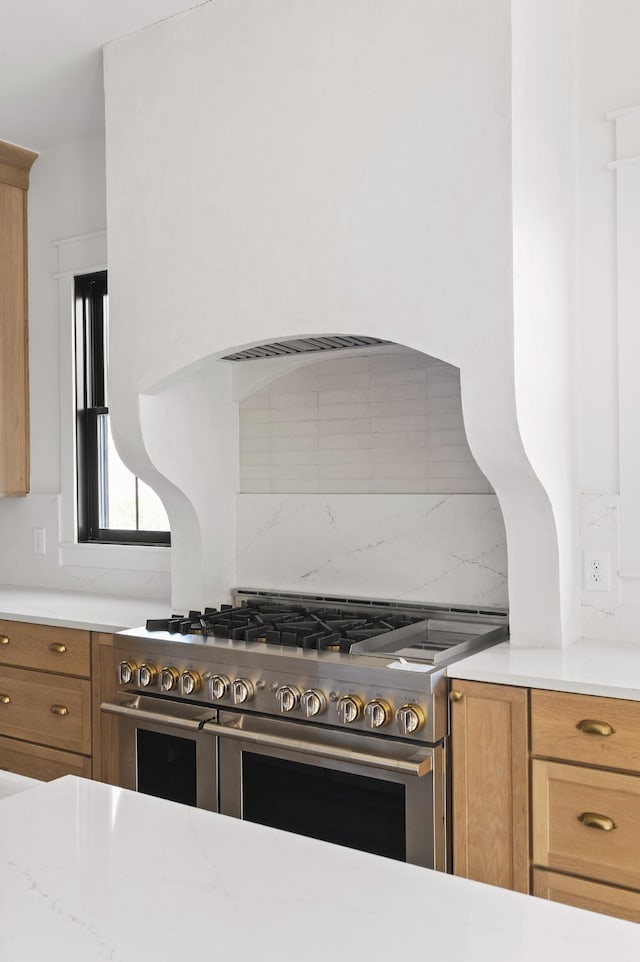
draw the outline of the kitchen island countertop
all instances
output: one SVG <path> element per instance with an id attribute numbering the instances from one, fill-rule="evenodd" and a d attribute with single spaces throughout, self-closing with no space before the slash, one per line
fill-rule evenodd
<path id="1" fill-rule="evenodd" d="M 447 958 L 448 962 L 596 962 L 606 957 L 636 958 L 640 950 L 640 926 L 206 812 L 70 776 L 0 801 L 0 958 L 5 962 L 46 959 L 50 962 L 137 962 L 141 959 L 168 962 L 192 953 L 226 959 L 274 958 L 323 962 L 330 958 Z"/>

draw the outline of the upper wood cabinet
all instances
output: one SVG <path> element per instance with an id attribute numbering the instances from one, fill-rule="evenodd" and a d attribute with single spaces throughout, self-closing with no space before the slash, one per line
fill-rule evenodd
<path id="1" fill-rule="evenodd" d="M 521 892 L 530 891 L 529 848 L 529 760 L 528 737 L 528 690 L 521 688 L 467 681 L 451 680 L 451 730 L 453 817 L 453 874 Z"/>
<path id="2" fill-rule="evenodd" d="M 29 489 L 30 472 L 29 457 L 28 315 L 27 310 L 27 193 L 29 181 L 29 171 L 38 154 L 0 141 L 0 496 L 25 495 Z"/>

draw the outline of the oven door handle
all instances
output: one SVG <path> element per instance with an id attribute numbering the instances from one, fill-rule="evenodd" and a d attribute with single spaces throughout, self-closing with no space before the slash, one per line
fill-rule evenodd
<path id="1" fill-rule="evenodd" d="M 100 707 L 102 712 L 142 722 L 161 724 L 185 730 L 195 731 L 202 728 L 205 718 L 187 717 L 137 707 L 133 704 L 129 704 L 122 702 L 103 702 Z M 211 719 L 211 712 L 207 715 Z"/>
<path id="2" fill-rule="evenodd" d="M 423 777 L 432 771 L 433 764 L 432 751 L 426 748 L 424 756 L 419 749 L 413 758 L 397 759 L 341 748 L 323 743 L 315 743 L 298 739 L 249 731 L 233 727 L 227 727 L 219 723 L 209 722 L 204 724 L 204 730 L 214 735 L 236 739 L 273 748 L 299 752 L 305 754 L 365 765 L 369 767 L 417 777 Z"/>

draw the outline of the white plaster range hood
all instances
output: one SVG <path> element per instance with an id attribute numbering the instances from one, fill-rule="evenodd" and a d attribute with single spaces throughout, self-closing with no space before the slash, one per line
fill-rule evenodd
<path id="1" fill-rule="evenodd" d="M 237 370 L 260 366 L 252 391 L 301 359 L 281 356 L 241 364 L 226 359 L 294 339 L 343 338 L 348 330 L 391 345 L 369 349 L 420 352 L 459 369 L 465 430 L 473 455 L 498 496 L 506 530 L 511 632 L 515 644 L 564 645 L 577 634 L 573 465 L 567 412 L 571 411 L 566 313 L 570 302 L 571 159 L 569 50 L 571 22 L 553 6 L 514 0 L 481 5 L 468 0 L 443 5 L 435 0 L 343 0 L 318 5 L 304 0 L 217 0 L 110 44 L 105 48 L 108 226 L 111 308 L 111 406 L 115 439 L 126 462 L 161 494 L 171 519 L 173 600 L 177 608 L 222 598 L 237 576 L 238 402 Z M 415 525 L 408 553 L 420 543 L 421 529 Z M 292 523 L 291 537 L 304 537 L 304 526 Z"/>

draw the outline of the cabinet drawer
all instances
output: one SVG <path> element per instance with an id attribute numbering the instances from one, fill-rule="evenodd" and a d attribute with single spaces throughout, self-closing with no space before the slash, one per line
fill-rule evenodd
<path id="1" fill-rule="evenodd" d="M 70 774 L 88 778 L 91 778 L 91 760 L 85 756 L 29 743 L 10 738 L 0 737 L 0 768 L 17 774 L 48 781 Z"/>
<path id="2" fill-rule="evenodd" d="M 88 681 L 21 669 L 0 666 L 0 735 L 18 738 L 89 755 L 91 751 L 91 687 Z"/>
<path id="3" fill-rule="evenodd" d="M 0 663 L 13 666 L 90 677 L 91 658 L 90 653 L 90 633 L 86 631 L 0 620 Z"/>
<path id="4" fill-rule="evenodd" d="M 532 754 L 542 756 L 604 767 L 640 772 L 640 703 L 607 698 L 537 690 L 531 691 L 532 726 Z"/>
<path id="5" fill-rule="evenodd" d="M 537 760 L 533 760 L 533 861 L 536 866 L 555 869 L 597 880 L 640 889 L 640 777 Z"/>
<path id="6" fill-rule="evenodd" d="M 640 893 L 569 876 L 536 868 L 534 872 L 533 887 L 533 894 L 549 900 L 635 922 L 640 922 Z"/>

